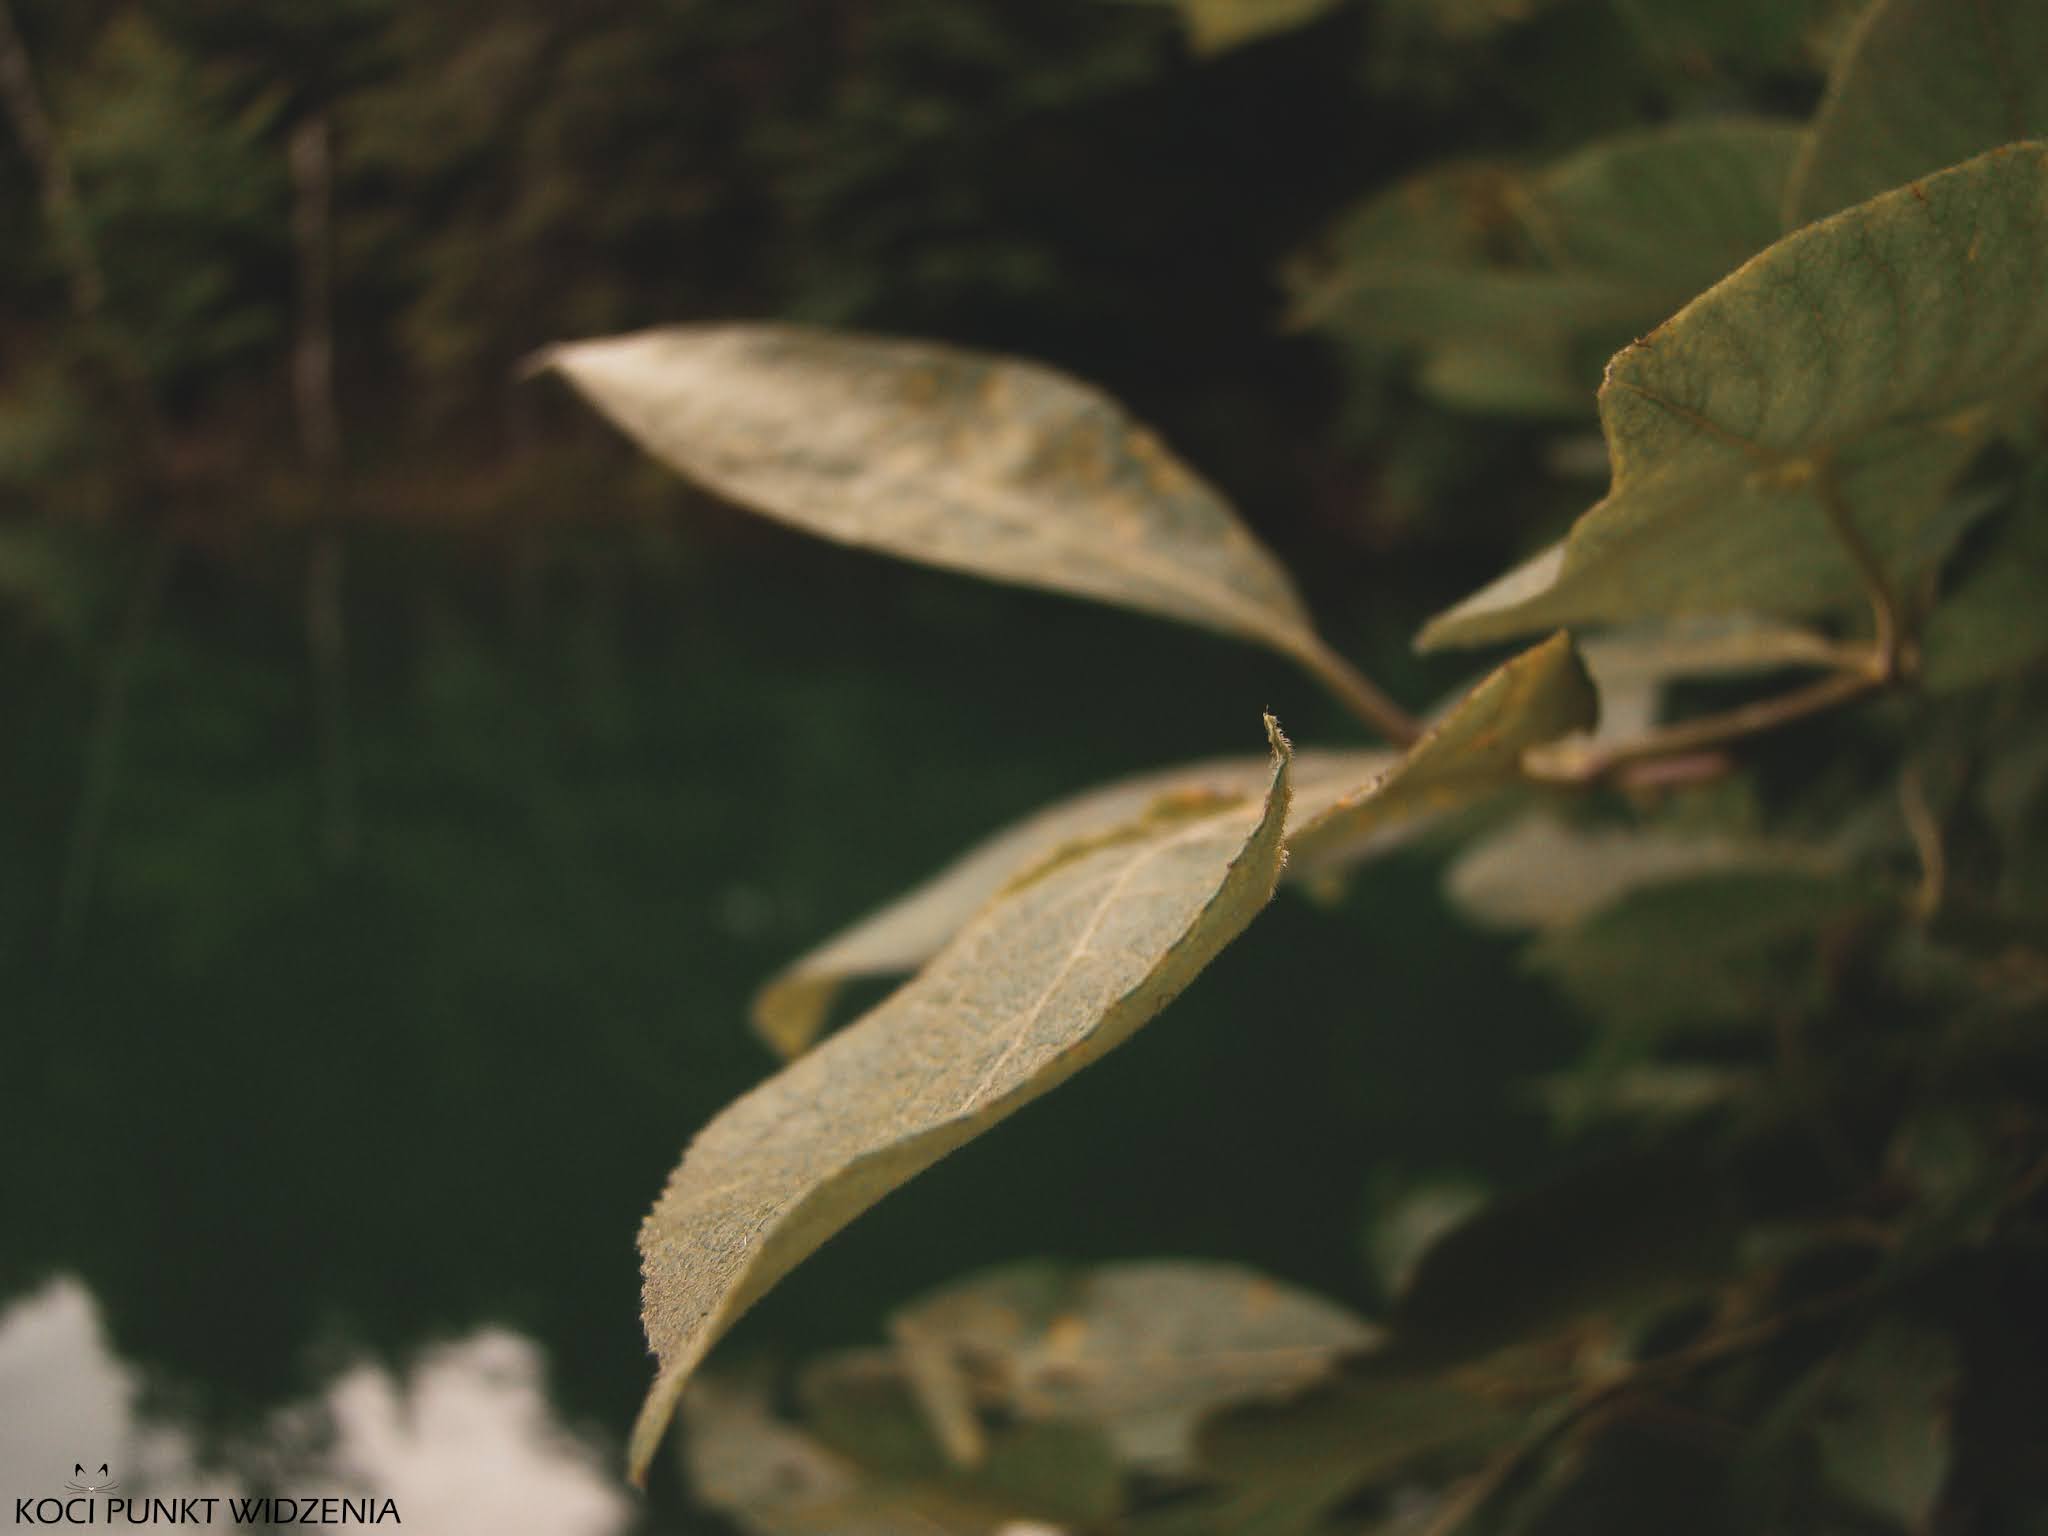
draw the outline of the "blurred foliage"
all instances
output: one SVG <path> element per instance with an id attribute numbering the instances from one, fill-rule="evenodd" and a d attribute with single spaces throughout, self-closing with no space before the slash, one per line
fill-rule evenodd
<path id="1" fill-rule="evenodd" d="M 617 1429 L 638 1379 L 623 1234 L 682 1136 L 766 1067 L 742 1026 L 750 983 L 1011 814 L 1110 773 L 1242 746 L 1246 712 L 1268 701 L 1306 739 L 1337 717 L 1293 679 L 1225 645 L 797 545 L 664 482 L 521 363 L 558 340 L 675 321 L 759 315 L 937 337 L 1046 359 L 1112 389 L 1223 489 L 1295 570 L 1333 638 L 1412 699 L 1470 675 L 1397 649 L 1414 624 L 1559 534 L 1582 507 L 1599 362 L 1774 237 L 1757 168 L 1828 99 L 1902 99 L 1846 68 L 1976 67 L 1872 28 L 1853 0 L 1387 0 L 1263 5 L 781 0 L 765 3 L 11 0 L 105 284 L 100 311 L 76 317 L 36 154 L 0 135 L 0 997 L 8 1026 L 5 1291 L 71 1267 L 103 1295 L 118 1345 L 223 1427 L 300 1388 L 338 1336 L 395 1352 L 488 1315 L 553 1345 L 570 1411 Z M 843 1352 L 709 1384 L 686 1405 L 698 1496 L 751 1530 L 994 1530 L 1015 1517 L 1167 1533 L 1787 1531 L 1964 1535 L 2048 1531 L 2048 739 L 2039 592 L 2043 487 L 2039 394 L 1986 431 L 1903 598 L 1925 659 L 1917 682 L 1648 780 L 1462 817 L 1449 899 L 1527 942 L 1474 933 L 1431 890 L 1452 839 L 1365 870 L 1325 908 L 1284 900 L 1157 1033 L 899 1198 L 766 1305 L 743 1340 Z M 1171 1369 L 1103 1347 L 1082 1270 L 930 1342 L 901 1296 L 1045 1248 L 1093 1259 L 1215 1253 L 1339 1298 L 1228 1275 L 1337 1318 L 1332 1338 L 1173 1428 L 1174 1455 L 1135 1454 L 1121 1405 L 1171 1396 Z M 335 467 L 308 463 L 295 396 L 307 314 L 294 134 L 331 124 Z M 1640 708 L 1680 719 L 1751 699 L 1803 663 L 1767 649 L 1741 663 L 1647 668 Z M 1752 135 L 1738 176 L 1628 158 Z M 921 762 L 912 833 L 868 822 Z M 1337 304 L 1287 319 L 1311 272 Z M 668 1489 L 648 1518 L 703 1529 Z M 1860 620 L 1829 612 L 1817 643 L 1849 643 Z M 888 1346 L 842 1353 L 893 1312 Z"/>

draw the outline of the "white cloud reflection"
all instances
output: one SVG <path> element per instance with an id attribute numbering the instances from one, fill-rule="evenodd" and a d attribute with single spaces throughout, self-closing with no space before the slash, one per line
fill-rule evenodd
<path id="1" fill-rule="evenodd" d="M 281 1412 L 274 1421 L 278 1445 L 304 1445 L 313 1431 L 321 1448 L 305 1471 L 279 1477 L 278 1493 L 371 1495 L 395 1500 L 406 1529 L 434 1536 L 480 1536 L 529 1531 L 558 1536 L 610 1536 L 627 1528 L 633 1508 L 601 1456 L 554 1421 L 545 1392 L 544 1360 L 536 1344 L 508 1331 L 492 1329 L 422 1353 L 400 1379 L 381 1366 L 361 1365 L 343 1372 L 317 1400 Z M 143 1414 L 141 1378 L 111 1353 L 90 1291 L 65 1277 L 10 1305 L 0 1319 L 0 1496 L 63 1496 L 74 1463 L 110 1463 L 123 1497 L 235 1496 L 249 1491 L 231 1476 L 203 1467 L 191 1437 Z"/>

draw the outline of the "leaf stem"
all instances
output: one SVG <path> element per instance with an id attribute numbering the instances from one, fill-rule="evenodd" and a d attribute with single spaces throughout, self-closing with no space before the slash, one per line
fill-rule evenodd
<path id="1" fill-rule="evenodd" d="M 1860 666 L 1840 670 L 1787 693 L 1654 730 L 1625 741 L 1606 743 L 1579 737 L 1532 748 L 1522 759 L 1525 773 L 1542 782 L 1579 785 L 1595 782 L 1627 764 L 1703 751 L 1737 739 L 1762 733 L 1837 706 L 1885 686 L 1890 676 L 1890 666 L 1869 655 Z"/>
<path id="2" fill-rule="evenodd" d="M 1839 655 L 1830 674 L 1786 693 L 1644 733 L 1626 741 L 1605 744 L 1582 737 L 1544 744 L 1524 754 L 1524 771 L 1541 782 L 1581 785 L 1593 782 L 1628 764 L 1700 752 L 1828 710 L 1896 682 L 1908 657 L 1901 609 L 1883 567 L 1857 525 L 1830 467 L 1824 467 L 1816 480 L 1816 494 L 1834 534 L 1856 568 L 1872 611 L 1873 632 L 1870 644 Z"/>
<path id="3" fill-rule="evenodd" d="M 1873 626 L 1872 653 L 1880 668 L 1878 682 L 1890 682 L 1897 672 L 1903 635 L 1899 605 L 1884 568 L 1860 530 L 1830 466 L 1823 469 L 1817 480 L 1817 496 L 1835 535 L 1857 569 L 1872 610 Z"/>
<path id="4" fill-rule="evenodd" d="M 1410 746 L 1421 738 L 1424 728 L 1371 680 L 1317 638 L 1295 650 L 1296 657 L 1355 716 L 1396 745 Z"/>

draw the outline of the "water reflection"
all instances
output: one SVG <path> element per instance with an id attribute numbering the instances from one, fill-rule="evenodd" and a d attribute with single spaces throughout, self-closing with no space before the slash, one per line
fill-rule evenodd
<path id="1" fill-rule="evenodd" d="M 635 1513 L 603 1454 L 565 1430 L 549 1409 L 543 1353 L 532 1341 L 503 1329 L 487 1329 L 421 1352 L 399 1377 L 380 1365 L 358 1364 L 341 1371 L 317 1398 L 277 1409 L 226 1469 L 210 1465 L 189 1433 L 153 1414 L 140 1375 L 111 1353 L 96 1303 L 82 1282 L 62 1277 L 0 1312 L 0 1415 L 8 1426 L 0 1447 L 0 1492 L 12 1498 L 61 1494 L 68 1469 L 81 1459 L 110 1462 L 124 1497 L 248 1497 L 258 1478 L 295 1497 L 371 1495 L 394 1500 L 406 1527 L 449 1536 L 530 1530 L 557 1536 L 608 1536 L 626 1530 Z"/>

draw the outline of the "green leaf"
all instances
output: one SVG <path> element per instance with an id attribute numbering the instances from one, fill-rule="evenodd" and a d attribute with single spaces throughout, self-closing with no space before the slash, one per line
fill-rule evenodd
<path id="1" fill-rule="evenodd" d="M 892 1190 L 1106 1053 L 1155 1016 L 1269 901 L 1279 871 L 1290 788 L 1286 742 L 1269 719 L 1273 764 L 1265 795 L 1165 812 L 1061 852 L 1011 883 L 916 977 L 860 1020 L 734 1102 L 697 1135 L 643 1227 L 644 1322 L 661 1367 L 631 1439 L 630 1468 L 642 1480 L 683 1386 L 712 1344 L 758 1298 L 838 1231 Z"/>
<path id="2" fill-rule="evenodd" d="M 833 1355 L 812 1363 L 800 1376 L 798 1391 L 808 1429 L 821 1443 L 845 1455 L 881 1481 L 935 1487 L 1018 1514 L 1067 1523 L 1098 1523 L 1116 1515 L 1123 1505 L 1123 1472 L 1114 1447 L 1096 1426 L 1074 1421 L 1019 1421 L 997 1426 L 970 1465 L 948 1454 L 925 1415 L 903 1361 L 879 1350 Z"/>
<path id="3" fill-rule="evenodd" d="M 1529 965 L 1556 980 L 1587 1009 L 1639 1033 L 1654 1026 L 1727 1020 L 1754 1025 L 1770 1021 L 1808 1000 L 1821 975 L 1818 936 L 1824 928 L 1869 910 L 1873 899 L 1854 883 L 1826 869 L 1752 862 L 1686 872 L 1632 886 L 1573 925 L 1548 931 L 1529 948 Z"/>
<path id="4" fill-rule="evenodd" d="M 1101 1426 L 1127 1466 L 1157 1475 L 1193 1472 L 1193 1431 L 1201 1416 L 1228 1403 L 1295 1392 L 1327 1373 L 1335 1359 L 1373 1343 L 1375 1332 L 1344 1308 L 1236 1265 L 1196 1261 L 1123 1263 L 1084 1271 L 1028 1266 L 991 1272 L 916 1302 L 898 1320 L 942 1348 L 981 1401 L 1005 1417 L 1029 1421 L 1071 1420 Z"/>
<path id="5" fill-rule="evenodd" d="M 1288 835 L 1290 875 L 1314 879 L 1350 863 L 1396 825 L 1467 806 L 1520 782 L 1523 754 L 1531 747 L 1592 726 L 1597 718 L 1596 694 L 1569 636 L 1560 633 L 1508 661 L 1466 694 L 1385 774 L 1364 787 L 1329 795 L 1321 785 L 1301 795 Z"/>
<path id="6" fill-rule="evenodd" d="M 1880 1326 L 1847 1355 L 1822 1367 L 1823 1386 L 1815 1430 L 1824 1478 L 1843 1497 L 1912 1531 L 1925 1531 L 1950 1465 L 1950 1404 L 1960 1375 L 1955 1346 L 1946 1336 L 1910 1325 L 1892 1323 Z"/>
<path id="7" fill-rule="evenodd" d="M 699 1379 L 683 1397 L 687 1470 L 695 1496 L 759 1536 L 962 1536 L 999 1536 L 1016 1512 L 933 1481 L 880 1476 L 771 1413 L 761 1385 Z"/>
<path id="8" fill-rule="evenodd" d="M 1878 0 L 1861 17 L 1837 63 L 1786 192 L 1785 218 L 1789 227 L 1811 222 L 2007 143 L 2048 136 L 2048 9 L 2035 0 Z"/>
<path id="9" fill-rule="evenodd" d="M 1176 0 L 1189 34 L 1191 47 L 1199 54 L 1214 55 L 1270 35 L 1300 27 L 1339 7 L 1346 0 Z"/>
<path id="10" fill-rule="evenodd" d="M 1330 1506 L 1421 1461 L 1450 1456 L 1473 1457 L 1513 1434 L 1525 1415 L 1474 1375 L 1415 1366 L 1393 1355 L 1359 1361 L 1335 1382 L 1319 1386 L 1286 1403 L 1252 1403 L 1218 1413 L 1201 1430 L 1197 1450 L 1204 1469 L 1227 1485 L 1258 1490 L 1316 1489 Z"/>
<path id="11" fill-rule="evenodd" d="M 687 478 L 731 500 L 825 538 L 979 576 L 1093 598 L 1221 631 L 1268 646 L 1325 675 L 1343 667 L 1324 647 L 1287 574 L 1217 493 L 1102 392 L 1046 367 L 934 345 L 769 325 L 661 329 L 555 347 L 540 357 L 653 456 Z"/>
<path id="12" fill-rule="evenodd" d="M 1071 844 L 1098 838 L 1150 815 L 1240 799 L 1261 791 L 1271 771 L 1265 759 L 1245 757 L 1164 769 L 1097 787 L 1060 801 L 993 835 L 908 893 L 802 957 L 764 987 L 753 1003 L 753 1023 L 758 1033 L 785 1059 L 808 1049 L 822 1031 L 833 998 L 848 980 L 910 972 L 938 951 L 962 925 L 1019 874 Z M 1320 800 L 1330 787 L 1340 792 L 1370 783 L 1394 761 L 1395 754 L 1378 751 L 1338 752 L 1301 751 L 1295 755 L 1290 772 L 1297 802 Z"/>
<path id="13" fill-rule="evenodd" d="M 1614 472 L 1609 496 L 1579 519 L 1566 539 L 1428 624 L 1419 639 L 1423 648 L 1483 644 L 1554 625 L 1625 621 L 1654 615 L 1739 611 L 1798 616 L 1833 610 L 1862 591 L 1857 567 L 1832 526 L 1830 507 L 1852 522 L 1879 562 L 1894 575 L 1918 570 L 1939 554 L 1941 509 L 1955 479 L 2008 411 L 2032 399 L 2048 381 L 2048 149 L 2033 145 L 2000 150 L 1786 237 L 1611 361 L 1599 401 Z"/>
<path id="14" fill-rule="evenodd" d="M 1435 171 L 1372 200 L 1340 229 L 1331 268 L 1298 295 L 1296 312 L 1377 344 L 1412 347 L 1422 354 L 1424 384 L 1441 400 L 1468 408 L 1530 412 L 1582 412 L 1591 408 L 1605 357 L 1777 238 L 1782 185 L 1800 140 L 1797 128 L 1780 123 L 1726 119 L 1686 123 L 1602 142 L 1532 176 L 1485 166 Z"/>

